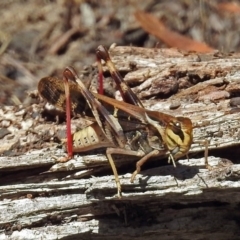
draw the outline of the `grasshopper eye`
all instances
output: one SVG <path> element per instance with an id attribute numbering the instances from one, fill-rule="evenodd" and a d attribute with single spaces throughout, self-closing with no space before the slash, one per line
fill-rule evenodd
<path id="1" fill-rule="evenodd" d="M 180 128 L 181 128 L 181 124 L 179 122 L 175 122 L 177 123 L 174 123 L 175 127 Z"/>
<path id="2" fill-rule="evenodd" d="M 170 125 L 173 131 L 175 132 L 181 130 L 181 126 L 180 122 L 170 122 Z"/>
<path id="3" fill-rule="evenodd" d="M 171 122 L 171 128 L 172 132 L 178 136 L 179 136 L 182 141 L 184 140 L 184 136 L 183 131 L 182 131 L 180 122 Z"/>

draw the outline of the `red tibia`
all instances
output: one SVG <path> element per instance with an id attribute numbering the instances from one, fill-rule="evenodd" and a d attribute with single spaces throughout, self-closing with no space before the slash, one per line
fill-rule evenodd
<path id="1" fill-rule="evenodd" d="M 103 71 L 101 63 L 101 59 L 98 59 L 97 57 L 98 67 L 98 82 L 99 86 L 98 91 L 99 94 L 103 95 Z"/>
<path id="2" fill-rule="evenodd" d="M 67 130 L 66 128 L 67 134 L 67 143 L 68 159 L 71 159 L 73 156 L 73 144 L 71 130 L 71 104 L 69 87 L 68 80 L 66 76 L 64 76 L 64 84 L 66 100 L 66 124 Z"/>

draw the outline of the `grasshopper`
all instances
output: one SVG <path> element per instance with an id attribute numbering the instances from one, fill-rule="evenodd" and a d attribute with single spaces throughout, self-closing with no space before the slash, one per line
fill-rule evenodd
<path id="1" fill-rule="evenodd" d="M 186 117 L 176 117 L 157 111 L 146 110 L 140 100 L 126 83 L 123 79 L 111 60 L 108 51 L 101 44 L 96 51 L 98 61 L 99 75 L 102 79 L 102 70 L 101 59 L 105 62 L 116 85 L 119 90 L 124 101 L 119 101 L 103 95 L 89 91 L 78 76 L 75 70 L 71 67 L 66 67 L 63 73 L 63 81 L 53 77 L 47 77 L 43 78 L 39 81 L 38 88 L 39 94 L 48 102 L 61 109 L 66 109 L 67 121 L 67 143 L 68 157 L 58 160 L 61 162 L 67 161 L 73 157 L 73 153 L 86 152 L 98 148 L 105 148 L 107 158 L 110 164 L 115 177 L 118 197 L 121 198 L 121 186 L 116 167 L 113 160 L 112 154 L 130 155 L 139 157 L 140 159 L 136 164 L 136 170 L 132 173 L 131 182 L 133 182 L 136 176 L 140 171 L 142 166 L 149 158 L 160 155 L 163 151 L 169 156 L 168 159 L 175 165 L 175 161 L 181 157 L 187 155 L 193 141 L 193 125 L 191 120 Z M 95 119 L 93 124 L 71 135 L 71 127 L 70 122 L 71 116 L 71 112 L 83 113 L 87 114 L 89 110 Z M 208 165 L 207 161 L 207 157 L 205 154 L 205 164 Z M 110 114 L 113 109 L 115 113 Z"/>

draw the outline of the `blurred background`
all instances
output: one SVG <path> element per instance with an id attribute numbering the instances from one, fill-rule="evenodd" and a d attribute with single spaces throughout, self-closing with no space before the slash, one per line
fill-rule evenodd
<path id="1" fill-rule="evenodd" d="M 79 71 L 92 64 L 96 61 L 95 50 L 98 45 L 102 44 L 109 47 L 114 43 L 118 45 L 136 46 L 156 48 L 176 47 L 183 51 L 209 52 L 216 50 L 226 53 L 233 52 L 239 52 L 240 46 L 240 1 L 198 0 L 148 0 L 144 1 L 132 0 L 111 1 L 109 0 L 93 1 L 75 0 L 0 0 L 0 82 L 1 86 L 0 97 L 0 105 L 17 105 L 23 103 L 26 96 L 26 91 L 36 89 L 37 83 L 42 77 L 56 75 L 60 77 L 63 69 L 68 65 L 72 65 Z"/>

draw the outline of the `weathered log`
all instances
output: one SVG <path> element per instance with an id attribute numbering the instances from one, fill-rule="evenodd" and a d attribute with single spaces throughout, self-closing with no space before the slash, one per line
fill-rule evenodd
<path id="1" fill-rule="evenodd" d="M 33 239 L 155 239 L 159 237 L 166 239 L 239 239 L 239 189 L 240 185 L 239 142 L 239 115 L 238 101 L 235 97 L 239 97 L 240 89 L 238 83 L 240 66 L 237 55 L 223 56 L 217 53 L 203 55 L 182 53 L 176 50 L 150 49 L 127 47 L 117 47 L 110 50 L 113 61 L 137 94 L 141 97 L 146 108 L 165 112 L 174 115 L 183 115 L 191 118 L 195 126 L 194 133 L 194 143 L 189 153 L 190 160 L 180 160 L 176 168 L 167 164 L 165 154 L 156 160 L 150 160 L 143 171 L 137 177 L 134 183 L 130 183 L 130 177 L 137 159 L 120 156 L 113 157 L 119 170 L 123 194 L 122 200 L 116 197 L 116 186 L 110 167 L 103 151 L 77 155 L 67 163 L 56 163 L 53 156 L 61 157 L 64 153 L 57 141 L 65 130 L 64 123 L 60 124 L 44 120 L 40 114 L 43 104 L 35 104 L 29 107 L 5 107 L 0 110 L 0 151 L 2 155 L 0 159 L 1 184 L 0 201 L 0 224 L 1 228 L 0 239 Z M 209 162 L 213 169 L 209 170 L 205 169 L 203 155 L 204 146 L 199 142 L 209 139 Z M 74 127 L 82 127 L 89 122 L 77 119 L 73 121 Z"/>

